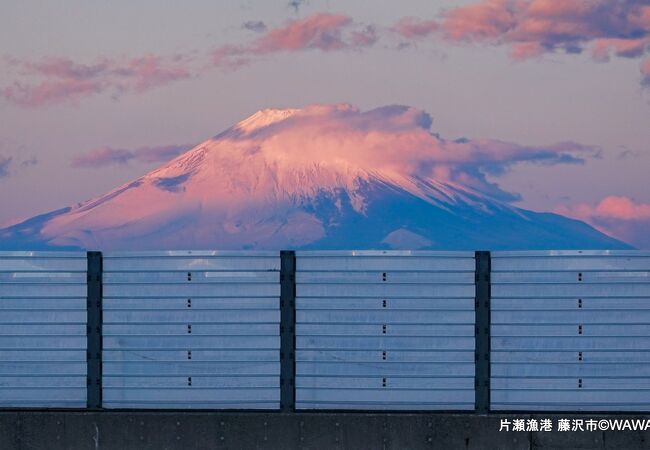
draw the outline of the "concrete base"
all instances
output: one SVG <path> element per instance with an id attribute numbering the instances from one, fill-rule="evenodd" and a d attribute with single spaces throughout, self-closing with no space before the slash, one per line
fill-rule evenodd
<path id="1" fill-rule="evenodd" d="M 536 415 L 524 414 L 479 416 L 472 414 L 319 413 L 296 413 L 292 414 L 247 412 L 109 411 L 0 411 L 0 450 L 42 449 L 53 450 L 74 450 L 217 449 L 355 449 L 502 449 L 627 449 L 650 449 L 650 431 L 540 432 L 499 432 L 501 418 L 552 418 L 556 430 L 558 418 L 600 419 L 605 418 L 646 418 L 646 416 L 561 415 Z"/>

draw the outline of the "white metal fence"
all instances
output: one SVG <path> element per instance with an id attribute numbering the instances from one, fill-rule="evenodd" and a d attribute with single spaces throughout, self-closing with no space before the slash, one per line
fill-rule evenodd
<path id="1" fill-rule="evenodd" d="M 300 409 L 474 410 L 474 253 L 357 251 L 353 252 L 298 252 L 296 259 L 296 407 Z"/>
<path id="2" fill-rule="evenodd" d="M 279 407 L 279 279 L 280 259 L 277 253 L 243 252 L 193 252 L 106 253 L 104 257 L 103 344 L 103 403 L 106 408 L 194 408 L 217 409 L 275 409 Z"/>
<path id="3" fill-rule="evenodd" d="M 650 411 L 650 253 L 633 251 L 555 251 L 551 252 L 492 252 L 491 347 L 491 408 L 495 410 Z"/>
<path id="4" fill-rule="evenodd" d="M 85 253 L 9 252 L 0 252 L 0 407 L 86 407 L 86 297 L 87 293 L 86 282 L 87 259 Z"/>

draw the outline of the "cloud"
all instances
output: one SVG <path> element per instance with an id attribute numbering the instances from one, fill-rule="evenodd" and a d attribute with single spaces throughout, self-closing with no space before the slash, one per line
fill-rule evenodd
<path id="1" fill-rule="evenodd" d="M 220 135 L 215 139 L 232 140 L 232 148 L 246 148 L 267 154 L 269 160 L 294 166 L 312 167 L 316 164 L 337 164 L 409 177 L 413 176 L 451 183 L 470 188 L 504 201 L 516 201 L 520 196 L 502 190 L 494 180 L 516 165 L 524 163 L 546 165 L 569 164 L 583 164 L 586 158 L 597 154 L 597 149 L 569 142 L 545 146 L 529 146 L 490 139 L 462 139 L 454 141 L 446 140 L 431 132 L 432 119 L 428 113 L 414 108 L 398 105 L 387 106 L 364 112 L 348 104 L 336 105 L 314 105 L 298 110 L 273 110 L 263 111 Z"/>
<path id="2" fill-rule="evenodd" d="M 406 17 L 401 19 L 394 25 L 393 30 L 402 36 L 409 39 L 420 38 L 425 37 L 439 30 L 439 24 L 433 20 L 423 20 L 411 17 Z"/>
<path id="3" fill-rule="evenodd" d="M 141 147 L 133 150 L 127 149 L 117 149 L 105 146 L 94 149 L 73 159 L 70 166 L 77 168 L 98 168 L 110 166 L 126 165 L 133 161 L 148 163 L 165 162 L 170 160 L 179 155 L 191 147 L 191 145 L 165 145 L 167 146 L 149 147 Z"/>
<path id="4" fill-rule="evenodd" d="M 322 13 L 316 13 L 307 17 L 290 21 L 282 26 L 270 29 L 261 36 L 251 42 L 241 45 L 226 44 L 213 50 L 212 55 L 213 64 L 218 67 L 233 69 L 249 63 L 252 57 L 268 55 L 283 52 L 296 52 L 310 50 L 316 50 L 327 52 L 365 48 L 372 45 L 379 39 L 375 26 L 363 26 L 354 22 L 351 17 L 342 14 Z"/>
<path id="5" fill-rule="evenodd" d="M 582 203 L 574 205 L 566 205 L 555 208 L 557 213 L 588 222 L 601 231 L 625 241 L 639 248 L 650 249 L 650 204 L 637 202 L 625 196 L 609 196 L 594 204 Z"/>
<path id="6" fill-rule="evenodd" d="M 26 61 L 14 59 L 6 60 L 10 65 L 19 70 L 22 77 L 31 81 L 17 80 L 11 85 L 3 89 L 2 93 L 5 99 L 17 105 L 29 107 L 37 107 L 61 103 L 75 103 L 83 98 L 106 92 L 118 96 L 128 92 L 141 93 L 162 85 L 189 78 L 193 75 L 187 66 L 185 57 L 181 56 L 166 59 L 155 55 L 147 55 L 140 57 L 123 60 L 102 59 L 92 64 L 82 64 L 66 58 L 47 58 L 37 61 Z"/>
<path id="7" fill-rule="evenodd" d="M 436 20 L 402 19 L 392 28 L 403 37 L 411 39 L 434 35 L 452 42 L 479 43 L 509 46 L 513 60 L 521 60 L 559 51 L 571 54 L 578 54 L 591 47 L 592 58 L 599 61 L 607 61 L 612 54 L 621 57 L 636 58 L 644 54 L 650 47 L 650 3 L 645 0 L 483 0 L 477 3 L 449 9 Z"/>
<path id="8" fill-rule="evenodd" d="M 242 28 L 251 31 L 258 33 L 264 32 L 268 29 L 267 28 L 266 24 L 262 21 L 247 21 L 242 24 Z"/>
<path id="9" fill-rule="evenodd" d="M 3 178 L 7 177 L 9 174 L 10 167 L 12 163 L 13 159 L 12 157 L 5 157 L 1 155 L 0 156 L 0 179 Z"/>

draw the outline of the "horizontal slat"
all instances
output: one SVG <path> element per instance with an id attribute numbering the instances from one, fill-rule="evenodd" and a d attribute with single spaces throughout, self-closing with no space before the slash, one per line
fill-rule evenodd
<path id="1" fill-rule="evenodd" d="M 650 255 L 639 252 L 625 256 L 612 256 L 608 255 L 590 256 L 581 255 L 565 256 L 533 256 L 503 257 L 497 252 L 492 252 L 492 266 L 493 274 L 508 271 L 606 271 L 623 270 L 627 271 L 646 270 L 650 267 Z"/>
<path id="2" fill-rule="evenodd" d="M 182 323 L 184 324 L 193 323 L 278 323 L 280 314 L 279 310 L 226 310 L 221 311 L 207 310 L 195 310 L 187 309 L 182 311 L 174 310 L 167 311 L 145 310 L 127 310 L 123 311 L 111 310 L 104 311 L 104 324 L 113 324 L 128 323 L 132 324 L 145 323 L 156 323 L 165 324 Z"/>
<path id="3" fill-rule="evenodd" d="M 0 284 L 16 284 L 20 285 L 31 284 L 53 283 L 86 284 L 86 276 L 85 272 L 79 272 L 75 273 L 69 272 L 0 272 Z"/>
<path id="4" fill-rule="evenodd" d="M 519 272 L 496 272 L 491 275 L 491 281 L 493 284 L 514 283 L 576 283 L 580 284 L 603 283 L 637 283 L 650 282 L 650 272 L 646 271 L 626 271 L 614 272 L 592 271 L 543 272 L 536 272 L 523 271 Z"/>
<path id="5" fill-rule="evenodd" d="M 0 298 L 5 297 L 14 297 L 18 298 L 29 297 L 54 298 L 67 297 L 80 297 L 85 298 L 87 293 L 87 286 L 84 284 L 53 283 L 43 284 L 16 283 L 10 284 L 4 284 L 0 283 Z"/>
<path id="6" fill-rule="evenodd" d="M 193 323 L 191 327 L 191 335 L 210 335 L 215 336 L 222 335 L 261 336 L 265 335 L 270 336 L 279 336 L 279 323 L 267 323 L 223 324 L 195 324 Z M 152 335 L 188 335 L 188 325 L 184 323 L 182 324 L 108 324 L 103 326 L 103 336 Z"/>
<path id="7" fill-rule="evenodd" d="M 280 369 L 279 362 L 230 362 L 208 361 L 192 361 L 160 362 L 156 361 L 140 362 L 122 362 L 112 361 L 103 363 L 103 376 L 134 375 L 138 376 L 145 375 L 156 377 L 171 375 L 181 375 L 186 376 L 203 375 L 216 377 L 223 376 L 268 375 L 280 375 Z"/>
<path id="8" fill-rule="evenodd" d="M 335 284 L 317 284 L 300 284 L 296 286 L 296 294 L 298 298 L 303 297 L 375 297 L 379 296 L 384 297 L 401 297 L 406 298 L 410 297 L 429 298 L 441 297 L 444 298 L 473 298 L 474 294 L 474 286 L 470 284 L 449 284 L 445 285 L 427 284 L 364 284 L 355 284 L 351 285 Z"/>
<path id="9" fill-rule="evenodd" d="M 609 297 L 650 297 L 650 283 L 591 284 L 572 283 L 562 284 L 526 284 L 523 283 L 519 284 L 492 284 L 492 298 L 507 297 L 511 297 L 519 298 L 528 296 L 533 297 L 568 297 L 572 296 Z"/>
<path id="10" fill-rule="evenodd" d="M 255 336 L 194 336 L 190 334 L 186 336 L 137 336 L 117 337 L 105 336 L 103 339 L 103 349 L 120 349 L 145 350 L 162 349 L 203 350 L 226 349 L 279 349 L 279 337 Z"/>
<path id="11" fill-rule="evenodd" d="M 491 316 L 493 324 L 521 324 L 526 323 L 561 324 L 565 323 L 584 324 L 650 324 L 650 309 L 646 310 L 632 310 L 624 311 L 610 310 L 604 311 L 575 309 L 577 310 L 563 311 L 492 311 Z"/>
<path id="12" fill-rule="evenodd" d="M 556 391 L 551 389 L 537 390 L 494 390 L 491 394 L 491 400 L 496 403 L 533 403 L 537 402 L 540 405 L 545 405 L 554 404 L 559 405 L 575 403 L 584 404 L 632 404 L 643 405 L 650 410 L 650 390 L 645 391 L 605 390 L 597 390 L 577 389 L 573 391 L 566 390 Z"/>
<path id="13" fill-rule="evenodd" d="M 177 401 L 188 402 L 225 402 L 225 403 L 242 401 L 261 402 L 270 402 L 279 400 L 279 389 L 269 389 L 265 388 L 251 389 L 244 389 L 228 388 L 220 389 L 202 388 L 191 386 L 187 386 L 184 388 L 172 388 L 160 389 L 156 388 L 110 389 L 103 389 L 103 399 L 107 402 L 120 402 L 124 401 L 131 402 L 173 402 Z"/>
<path id="14" fill-rule="evenodd" d="M 296 409 L 301 410 L 343 410 L 404 411 L 451 411 L 474 410 L 474 402 L 458 403 L 441 403 L 437 402 L 425 403 L 421 402 L 415 403 L 408 402 L 400 403 L 388 403 L 383 401 L 375 402 L 321 402 L 297 401 L 296 405 Z"/>
<path id="15" fill-rule="evenodd" d="M 0 335 L 0 350 L 17 349 L 32 349 L 36 350 L 41 349 L 86 349 L 87 341 L 86 336 L 54 336 L 50 335 L 36 336 L 4 336 Z"/>
<path id="16" fill-rule="evenodd" d="M 529 311 L 536 310 L 546 311 L 553 310 L 578 309 L 609 309 L 613 310 L 642 309 L 650 310 L 650 298 L 617 298 L 613 297 L 597 298 L 582 297 L 546 298 L 491 298 L 491 311 L 506 310 Z"/>
<path id="17" fill-rule="evenodd" d="M 491 361 L 504 363 L 509 362 L 529 363 L 530 362 L 578 362 L 581 356 L 583 362 L 620 363 L 650 363 L 650 350 L 625 352 L 617 350 L 600 352 L 602 351 L 533 351 L 493 351 L 491 355 Z"/>
<path id="18" fill-rule="evenodd" d="M 490 407 L 491 411 L 561 411 L 576 412 L 581 411 L 588 412 L 639 412 L 650 411 L 650 407 L 646 404 L 641 403 L 637 404 L 617 403 L 587 403 L 579 401 L 575 402 L 561 404 L 551 403 L 546 404 L 534 403 L 519 403 L 515 404 L 491 402 Z"/>
<path id="19" fill-rule="evenodd" d="M 0 298 L 0 311 L 10 309 L 41 310 L 75 309 L 82 310 L 86 310 L 86 306 L 87 300 L 84 298 Z"/>
<path id="20" fill-rule="evenodd" d="M 216 272 L 196 271 L 190 269 L 186 270 L 173 272 L 107 272 L 103 274 L 103 281 L 104 285 L 123 284 L 154 283 L 159 284 L 172 284 L 176 283 L 180 284 L 209 283 L 215 284 L 226 283 L 268 283 L 279 282 L 279 272 L 268 271 L 266 272 L 259 271 L 255 272 L 251 271 L 230 271 Z"/>
<path id="21" fill-rule="evenodd" d="M 474 336 L 475 331 L 473 325 L 414 325 L 408 324 L 398 325 L 392 324 L 384 328 L 381 324 L 364 325 L 360 324 L 336 324 L 298 323 L 296 326 L 296 333 L 301 336 L 318 335 L 347 336 L 347 335 L 366 336 L 379 336 L 384 334 L 394 336 Z"/>
<path id="22" fill-rule="evenodd" d="M 491 363 L 491 376 L 496 377 L 566 377 L 570 376 L 579 377 L 646 377 L 650 376 L 650 365 L 645 363 L 633 364 L 626 364 L 622 363 L 610 364 L 589 363 L 584 361 L 573 363 L 537 363 Z"/>
<path id="23" fill-rule="evenodd" d="M 309 309 L 379 309 L 383 310 L 404 309 L 425 309 L 470 310 L 474 310 L 474 298 L 455 298 L 451 299 L 439 298 L 342 298 L 338 297 L 331 298 L 304 297 L 296 299 L 296 307 L 298 310 Z"/>
<path id="24" fill-rule="evenodd" d="M 385 377 L 381 376 L 367 377 L 353 377 L 301 376 L 296 379 L 296 388 L 324 388 L 347 389 L 377 389 L 384 388 L 384 384 L 391 389 L 425 389 L 429 390 L 442 389 L 474 389 L 474 377 L 437 377 L 433 378 L 429 377 Z"/>
<path id="25" fill-rule="evenodd" d="M 306 375 L 331 376 L 335 377 L 342 376 L 350 377 L 377 376 L 427 377 L 446 376 L 474 376 L 474 363 L 452 363 L 446 362 L 434 363 L 392 362 L 388 361 L 368 362 L 307 362 L 303 361 L 296 364 L 296 376 L 302 376 Z"/>
<path id="26" fill-rule="evenodd" d="M 36 324 L 22 324 L 10 325 L 4 324 L 0 326 L 0 335 L 22 335 L 26 336 L 35 335 L 53 335 L 58 336 L 62 335 L 75 336 L 85 336 L 87 333 L 87 328 L 85 324 L 56 324 L 52 325 Z"/>
<path id="27" fill-rule="evenodd" d="M 79 350 L 44 350 L 39 348 L 32 350 L 19 349 L 11 350 L 0 350 L 0 361 L 8 362 L 9 361 L 46 361 L 50 362 L 61 361 L 70 361 L 85 362 L 87 358 L 86 350 L 84 345 L 84 348 Z"/>
<path id="28" fill-rule="evenodd" d="M 12 402 L 47 402 L 47 404 L 41 403 L 44 406 L 54 406 L 50 402 L 84 402 L 86 399 L 86 388 L 68 388 L 58 387 L 56 388 L 45 388 L 41 389 L 35 388 L 24 388 L 0 389 L 0 406 L 7 406 Z"/>
<path id="29" fill-rule="evenodd" d="M 87 258 L 85 254 L 81 257 L 7 257 L 0 254 L 0 272 L 85 272 L 87 269 Z"/>
<path id="30" fill-rule="evenodd" d="M 41 310 L 37 311 L 27 310 L 3 310 L 0 314 L 0 324 L 28 324 L 32 323 L 53 324 L 66 324 L 81 323 L 85 324 L 87 319 L 87 314 L 86 310 L 61 310 Z"/>
<path id="31" fill-rule="evenodd" d="M 425 390 L 415 389 L 326 389 L 302 389 L 296 389 L 296 402 L 315 402 L 354 403 L 358 402 L 381 403 L 386 406 L 390 404 L 415 404 L 442 403 L 466 403 L 474 401 L 474 391 L 466 389 Z"/>
<path id="32" fill-rule="evenodd" d="M 200 298 L 177 297 L 179 298 L 112 298 L 104 299 L 103 304 L 103 310 L 132 309 L 144 310 L 148 309 L 161 310 L 171 309 L 175 310 L 179 309 L 184 310 L 200 310 L 204 309 L 208 310 L 239 309 L 279 309 L 279 297 L 274 297 L 208 298 L 198 297 Z"/>
<path id="33" fill-rule="evenodd" d="M 211 410 L 217 409 L 224 410 L 235 410 L 239 409 L 254 410 L 275 410 L 279 409 L 279 401 L 260 402 L 250 401 L 227 402 L 216 400 L 211 403 L 209 399 L 199 402 L 194 401 L 190 402 L 181 400 L 173 402 L 171 401 L 151 401 L 147 402 L 137 401 L 110 401 L 103 400 L 102 404 L 103 408 L 110 409 L 180 409 L 187 410 L 191 409 L 196 410 L 204 409 Z"/>
<path id="34" fill-rule="evenodd" d="M 356 337 L 352 336 L 338 337 L 319 336 L 315 337 L 296 336 L 296 349 L 313 349 L 370 350 L 377 349 L 384 350 L 468 350 L 474 348 L 474 338 L 460 337 L 371 337 Z"/>
<path id="35" fill-rule="evenodd" d="M 381 311 L 373 310 L 369 311 L 359 310 L 298 310 L 296 313 L 296 323 L 348 323 L 367 324 L 371 323 L 388 324 L 474 324 L 474 311 L 429 311 L 424 310 L 414 311 Z"/>
<path id="36" fill-rule="evenodd" d="M 136 297 L 157 297 L 155 298 L 186 296 L 193 297 L 235 297 L 239 296 L 246 297 L 257 296 L 261 297 L 280 296 L 280 287 L 279 283 L 274 284 L 256 283 L 224 283 L 214 284 L 200 283 L 194 284 L 190 283 L 184 284 L 146 284 L 111 284 L 104 286 L 104 298 L 119 297 L 133 298 Z"/>
<path id="37" fill-rule="evenodd" d="M 308 257 L 303 252 L 297 252 L 296 268 L 298 273 L 306 271 L 419 271 L 473 271 L 475 266 L 474 257 L 460 255 L 444 257 L 412 256 L 329 256 L 325 257 L 317 256 Z"/>
<path id="38" fill-rule="evenodd" d="M 650 338 L 642 337 L 599 337 L 578 336 L 574 337 L 493 337 L 491 340 L 491 346 L 493 350 L 538 350 L 542 351 L 565 350 L 585 351 L 588 350 L 616 350 L 620 351 L 629 350 L 647 350 L 650 346 Z"/>
<path id="39" fill-rule="evenodd" d="M 257 256 L 253 254 L 229 257 L 225 256 L 215 256 L 203 255 L 170 257 L 162 256 L 158 257 L 152 256 L 114 257 L 110 253 L 104 253 L 104 273 L 122 272 L 188 271 L 236 271 L 240 270 L 249 271 L 280 271 L 280 259 L 278 254 L 265 256 Z"/>
<path id="40" fill-rule="evenodd" d="M 191 376 L 191 383 L 193 388 L 275 388 L 279 389 L 279 376 L 245 376 L 239 375 L 235 377 L 214 377 L 209 376 Z M 188 387 L 188 376 L 155 376 L 157 377 L 145 376 L 140 377 L 136 376 L 121 377 L 117 376 L 105 376 L 103 379 L 103 386 L 104 390 L 111 389 L 134 388 L 183 388 Z"/>
<path id="41" fill-rule="evenodd" d="M 352 272 L 348 271 L 342 272 L 337 271 L 327 272 L 307 272 L 305 271 L 296 273 L 296 284 L 303 284 L 320 283 L 327 284 L 349 284 L 354 283 L 377 284 L 421 284 L 444 283 L 461 284 L 466 283 L 470 284 L 474 282 L 474 271 L 458 272 L 433 272 L 397 271 L 383 270 L 385 271 L 363 272 Z"/>
<path id="42" fill-rule="evenodd" d="M 575 324 L 559 325 L 546 325 L 536 324 L 514 325 L 500 325 L 496 324 L 491 326 L 491 336 L 495 337 L 516 336 L 553 336 L 557 337 L 564 336 L 578 336 L 579 329 Z M 598 336 L 603 337 L 612 336 L 629 336 L 650 337 L 650 326 L 646 324 L 631 325 L 627 324 L 612 324 L 602 325 L 586 324 L 581 327 L 582 336 Z"/>
<path id="43" fill-rule="evenodd" d="M 44 373 L 42 376 L 21 376 L 17 377 L 13 376 L 0 376 L 0 389 L 29 388 L 47 389 L 52 388 L 56 389 L 61 388 L 79 388 L 85 391 L 87 386 L 87 379 L 85 375 L 71 376 L 52 376 Z"/>
<path id="44" fill-rule="evenodd" d="M 493 377 L 491 381 L 491 389 L 511 389 L 515 390 L 532 389 L 553 389 L 576 390 L 579 382 L 577 377 L 563 378 L 533 377 L 519 378 L 509 378 Z M 626 378 L 622 377 L 612 378 L 593 378 L 585 377 L 581 379 L 582 389 L 599 390 L 634 390 L 639 389 L 650 390 L 650 378 Z"/>
<path id="45" fill-rule="evenodd" d="M 46 375 L 50 376 L 61 375 L 86 375 L 86 363 L 72 362 L 27 362 L 23 361 L 17 362 L 12 362 L 0 361 L 0 376 L 27 376 L 39 374 L 40 376 Z"/>
<path id="46" fill-rule="evenodd" d="M 268 361 L 279 361 L 279 355 L 278 350 L 238 350 L 191 350 L 191 361 L 247 361 L 251 362 Z M 130 351 L 104 350 L 102 356 L 104 362 L 123 361 L 157 362 L 168 361 L 189 361 L 188 354 L 189 350 L 140 350 Z"/>
<path id="47" fill-rule="evenodd" d="M 394 350 L 390 351 L 372 350 L 351 351 L 329 350 L 296 350 L 296 362 L 311 361 L 350 362 L 381 362 L 385 361 L 394 362 L 437 362 L 454 363 L 459 362 L 470 363 L 474 361 L 474 352 L 470 350 L 462 351 L 398 351 Z"/>

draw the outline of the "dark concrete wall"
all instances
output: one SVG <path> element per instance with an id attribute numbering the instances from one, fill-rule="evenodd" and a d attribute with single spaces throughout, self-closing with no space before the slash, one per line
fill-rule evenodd
<path id="1" fill-rule="evenodd" d="M 556 425 L 556 418 L 611 418 L 611 416 L 581 415 L 532 415 L 526 414 L 481 416 L 469 414 L 420 414 L 306 413 L 284 414 L 276 413 L 192 412 L 130 412 L 1 411 L 0 416 L 0 450 L 46 449 L 50 450 L 77 449 L 81 450 L 212 449 L 355 449 L 502 449 L 622 449 L 629 450 L 650 448 L 650 431 L 594 432 L 499 432 L 500 418 L 553 418 Z"/>

